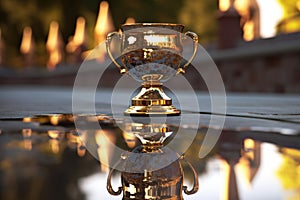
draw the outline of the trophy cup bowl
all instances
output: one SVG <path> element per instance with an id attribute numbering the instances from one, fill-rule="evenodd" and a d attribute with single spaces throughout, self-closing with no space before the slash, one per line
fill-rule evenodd
<path id="1" fill-rule="evenodd" d="M 180 110 L 176 109 L 172 104 L 172 99 L 165 94 L 162 87 L 164 82 L 168 81 L 178 73 L 185 73 L 185 69 L 191 62 L 195 56 L 197 51 L 198 37 L 195 33 L 189 31 L 183 34 L 184 26 L 179 24 L 157 23 L 137 23 L 133 24 L 126 24 L 121 26 L 121 33 L 117 32 L 108 33 L 106 40 L 106 46 L 109 57 L 119 69 L 121 74 L 128 74 L 134 79 L 142 84 L 141 90 L 136 96 L 132 98 L 132 104 L 124 113 L 127 115 L 143 115 L 180 115 Z M 114 37 L 116 37 L 120 40 L 121 60 L 122 64 L 119 64 L 113 56 L 111 49 L 111 43 Z M 193 50 L 189 59 L 182 59 L 183 48 L 182 41 L 188 38 L 192 38 L 193 42 Z"/>

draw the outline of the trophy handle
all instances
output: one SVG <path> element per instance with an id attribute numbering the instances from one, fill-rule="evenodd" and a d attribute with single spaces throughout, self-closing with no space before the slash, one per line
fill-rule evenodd
<path id="1" fill-rule="evenodd" d="M 122 192 L 122 187 L 118 187 L 118 189 L 116 192 L 113 188 L 111 183 L 111 179 L 113 174 L 115 170 L 114 170 L 117 165 L 119 165 L 120 161 L 120 159 L 114 166 L 114 167 L 109 170 L 109 173 L 107 179 L 107 191 L 112 195 L 116 196 L 121 194 Z"/>
<path id="2" fill-rule="evenodd" d="M 187 62 L 188 63 L 185 63 L 183 67 L 180 67 L 177 72 L 178 75 L 180 73 L 185 74 L 185 68 L 191 63 L 195 56 L 198 48 L 198 36 L 197 34 L 193 32 L 188 31 L 184 34 L 187 36 L 191 37 L 193 40 L 194 41 L 193 46 L 193 53 L 191 57 Z"/>
<path id="3" fill-rule="evenodd" d="M 190 190 L 189 191 L 187 186 L 183 186 L 183 190 L 185 194 L 190 195 L 196 193 L 198 191 L 199 187 L 198 175 L 196 171 L 190 162 L 184 159 L 184 156 L 183 156 L 180 158 L 186 162 L 193 173 L 193 179 L 194 177 L 193 183 L 194 181 L 193 188 Z"/>
<path id="4" fill-rule="evenodd" d="M 111 52 L 110 45 L 112 40 L 115 35 L 119 36 L 120 39 L 120 33 L 116 32 L 111 32 L 110 34 L 109 32 L 106 38 L 106 48 L 109 56 L 113 63 L 117 66 L 120 71 L 121 74 L 123 74 L 127 72 L 126 68 L 122 66 L 119 65 L 114 58 Z"/>

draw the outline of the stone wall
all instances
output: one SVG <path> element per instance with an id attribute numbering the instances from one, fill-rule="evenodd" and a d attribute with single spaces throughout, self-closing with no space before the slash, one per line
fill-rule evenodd
<path id="1" fill-rule="evenodd" d="M 291 93 L 300 93 L 300 33 L 294 33 L 292 34 L 281 35 L 270 39 L 262 39 L 249 42 L 241 42 L 237 47 L 224 50 L 213 50 L 209 52 L 217 65 L 222 75 L 227 91 L 244 92 L 268 92 Z"/>

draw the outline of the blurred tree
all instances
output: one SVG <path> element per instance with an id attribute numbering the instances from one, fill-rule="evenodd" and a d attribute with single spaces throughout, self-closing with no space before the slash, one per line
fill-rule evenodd
<path id="1" fill-rule="evenodd" d="M 59 23 L 61 33 L 66 44 L 70 35 L 73 36 L 77 17 L 82 16 L 86 19 L 87 23 L 88 38 L 93 38 L 93 31 L 98 13 L 101 0 L 88 0 L 84 1 L 78 0 L 0 0 L 0 26 L 6 47 L 8 65 L 13 66 L 21 66 L 19 50 L 23 28 L 27 26 L 32 26 L 33 36 L 37 44 L 37 52 L 40 62 L 36 64 L 44 66 L 46 58 L 45 51 L 45 44 L 47 37 L 50 21 L 55 20 Z M 135 18 L 136 22 L 158 22 L 181 23 L 186 25 L 186 29 L 191 30 L 198 33 L 203 41 L 211 41 L 214 39 L 216 26 L 215 20 L 215 12 L 217 9 L 217 0 L 213 1 L 209 0 L 196 1 L 188 0 L 125 0 L 106 0 L 109 2 L 111 11 L 115 25 L 118 28 L 125 22 L 126 18 L 131 17 Z M 94 41 L 89 41 L 90 49 Z"/>
<path id="2" fill-rule="evenodd" d="M 19 48 L 21 40 L 23 28 L 27 26 L 31 26 L 33 31 L 33 36 L 37 43 L 37 52 L 40 62 L 36 63 L 39 65 L 44 65 L 46 60 L 45 47 L 45 43 L 49 29 L 49 25 L 51 21 L 56 20 L 60 25 L 60 30 L 62 33 L 64 41 L 66 42 L 69 36 L 73 34 L 76 22 L 76 18 L 83 15 L 88 20 L 95 21 L 96 12 L 99 0 L 91 0 L 86 4 L 79 0 L 4 0 L 0 0 L 0 27 L 2 30 L 4 41 L 6 45 L 7 52 L 6 54 L 10 56 L 7 59 L 8 63 L 7 64 L 11 66 L 19 66 L 21 65 L 19 57 Z M 94 24 L 90 24 L 92 27 Z"/>
<path id="3" fill-rule="evenodd" d="M 158 22 L 181 23 L 185 25 L 187 29 L 198 33 L 200 37 L 200 42 L 210 42 L 215 40 L 216 34 L 216 15 L 218 8 L 218 1 L 204 0 L 199 1 L 189 0 L 149 0 L 145 1 L 141 0 L 109 0 L 111 7 L 112 14 L 117 28 L 124 22 L 127 17 L 131 17 L 135 18 L 136 22 Z"/>
<path id="4" fill-rule="evenodd" d="M 279 150 L 282 152 L 283 156 L 283 161 L 281 166 L 277 171 L 277 175 L 281 182 L 284 189 L 292 190 L 295 192 L 291 199 L 300 199 L 300 151 L 295 149 L 283 148 Z"/>
<path id="5" fill-rule="evenodd" d="M 191 0 L 185 0 L 183 6 L 179 15 L 179 22 L 186 25 L 187 28 L 199 34 L 199 38 L 200 42 L 206 43 L 214 41 L 216 38 L 216 32 L 217 26 L 216 17 L 218 9 L 218 1 L 206 0 L 197 1 Z"/>
<path id="6" fill-rule="evenodd" d="M 158 0 L 126 0 L 128 1 L 120 0 L 108 0 L 111 6 L 111 10 L 113 18 L 115 22 L 116 27 L 118 27 L 125 22 L 126 18 L 131 17 L 135 18 L 136 22 L 159 22 L 178 23 L 178 15 L 183 5 L 184 0 L 162 0 L 164 1 Z"/>
<path id="7" fill-rule="evenodd" d="M 284 14 L 283 19 L 278 25 L 278 32 L 282 32 L 284 33 L 295 32 L 300 31 L 300 0 L 278 0 L 278 1 L 281 5 L 283 9 Z"/>

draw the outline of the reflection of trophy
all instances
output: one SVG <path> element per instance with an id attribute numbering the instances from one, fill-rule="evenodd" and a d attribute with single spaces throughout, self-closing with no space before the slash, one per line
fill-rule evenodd
<path id="1" fill-rule="evenodd" d="M 179 115 L 180 111 L 175 108 L 172 104 L 172 99 L 165 94 L 162 88 L 162 84 L 170 79 L 177 73 L 184 73 L 186 68 L 195 56 L 197 49 L 198 37 L 195 33 L 191 32 L 182 33 L 184 26 L 177 24 L 151 23 L 144 23 L 140 24 L 121 25 L 122 33 L 114 32 L 107 35 L 106 43 L 108 54 L 114 63 L 120 70 L 121 73 L 127 73 L 136 80 L 142 83 L 142 88 L 139 94 L 132 99 L 132 104 L 125 112 L 125 114 L 134 115 L 149 115 L 153 114 L 160 115 Z M 116 34 L 121 42 L 121 56 L 122 66 L 114 59 L 110 49 L 111 41 Z M 183 46 L 182 41 L 191 37 L 193 40 L 193 54 L 187 59 L 183 59 Z M 183 61 L 188 60 L 187 63 Z"/>
<path id="2" fill-rule="evenodd" d="M 182 191 L 188 195 L 196 193 L 199 187 L 198 180 L 198 174 L 190 163 L 171 149 L 163 146 L 163 142 L 174 132 L 165 124 L 153 124 L 129 123 L 124 126 L 127 133 L 134 134 L 141 141 L 142 145 L 137 147 L 126 155 L 122 155 L 123 169 L 121 175 L 122 183 L 122 187 L 119 187 L 117 191 L 114 191 L 111 184 L 111 179 L 115 169 L 111 168 L 107 181 L 107 188 L 110 194 L 115 195 L 119 195 L 123 192 L 123 200 L 136 199 L 174 199 L 183 200 Z M 179 160 L 185 161 L 193 172 L 194 184 L 192 189 L 188 190 L 187 186 L 183 186 L 184 172 L 181 164 Z"/>

